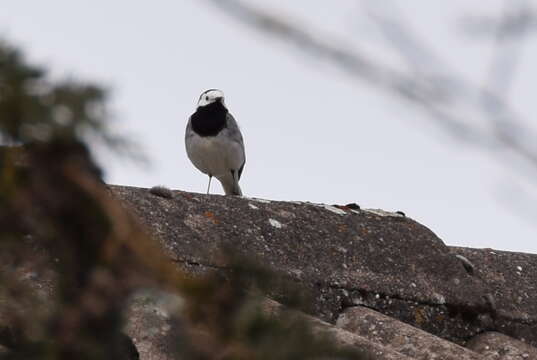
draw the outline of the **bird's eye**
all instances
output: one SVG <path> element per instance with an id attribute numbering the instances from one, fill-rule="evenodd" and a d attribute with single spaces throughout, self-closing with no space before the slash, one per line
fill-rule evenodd
<path id="1" fill-rule="evenodd" d="M 209 101 L 209 96 L 206 96 L 205 100 L 206 98 L 206 101 Z"/>

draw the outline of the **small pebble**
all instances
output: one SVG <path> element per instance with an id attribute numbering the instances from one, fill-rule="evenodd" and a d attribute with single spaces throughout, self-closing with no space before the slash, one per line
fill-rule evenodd
<path id="1" fill-rule="evenodd" d="M 154 186 L 148 191 L 152 194 L 156 196 L 162 197 L 168 199 L 169 199 L 173 198 L 173 194 L 171 190 L 169 188 L 162 186 L 158 185 L 160 186 Z"/>
<path id="2" fill-rule="evenodd" d="M 468 274 L 473 275 L 475 267 L 473 263 L 471 262 L 465 257 L 461 255 L 456 255 L 456 258 L 459 259 L 464 267 Z"/>
<path id="3" fill-rule="evenodd" d="M 354 203 L 348 203 L 350 204 L 346 204 L 345 207 L 346 207 L 353 210 L 361 210 L 360 206 L 358 204 Z"/>

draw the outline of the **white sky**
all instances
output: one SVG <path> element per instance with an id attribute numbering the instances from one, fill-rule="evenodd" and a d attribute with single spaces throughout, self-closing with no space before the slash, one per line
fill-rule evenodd
<path id="1" fill-rule="evenodd" d="M 32 60 L 52 68 L 55 76 L 74 76 L 102 82 L 113 90 L 112 103 L 117 129 L 139 143 L 150 161 L 150 166 L 143 167 L 106 155 L 100 157 L 110 183 L 149 187 L 160 183 L 181 190 L 201 192 L 206 188 L 207 178 L 192 166 L 186 156 L 183 139 L 186 122 L 202 90 L 215 87 L 225 91 L 227 104 L 242 128 L 246 143 L 247 161 L 241 184 L 245 195 L 280 200 L 299 200 L 337 204 L 355 202 L 364 207 L 400 210 L 428 227 L 448 244 L 475 247 L 485 247 L 537 253 L 535 208 L 525 210 L 523 217 L 508 205 L 516 195 L 509 184 L 525 181 L 490 154 L 455 141 L 430 124 L 430 120 L 412 107 L 368 85 L 351 80 L 335 68 L 319 60 L 308 58 L 291 47 L 252 31 L 200 0 L 116 1 L 57 0 L 53 1 L 1 0 L 0 34 L 24 48 Z M 485 79 L 493 48 L 491 40 L 470 38 L 460 31 L 461 16 L 467 14 L 499 14 L 501 1 L 459 0 L 447 2 L 424 0 L 396 0 L 412 27 L 451 68 L 476 83 Z M 399 58 L 382 46 L 380 33 L 363 14 L 357 0 L 324 1 L 318 0 L 272 1 L 256 0 L 258 4 L 288 11 L 299 21 L 364 49 L 387 63 L 399 64 Z M 537 119 L 535 105 L 537 48 L 534 36 L 527 40 L 509 100 L 525 119 Z M 220 185 L 214 181 L 212 191 L 221 193 Z"/>

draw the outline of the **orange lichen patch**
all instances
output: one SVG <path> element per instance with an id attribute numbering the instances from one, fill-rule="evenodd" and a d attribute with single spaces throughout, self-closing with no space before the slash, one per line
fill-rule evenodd
<path id="1" fill-rule="evenodd" d="M 342 205 L 332 205 L 335 207 L 341 210 L 348 212 L 350 212 L 351 209 L 349 207 Z"/>
<path id="2" fill-rule="evenodd" d="M 427 319 L 427 316 L 424 309 L 416 309 L 415 313 L 414 314 L 416 323 L 419 325 L 421 325 L 425 323 Z"/>
<path id="3" fill-rule="evenodd" d="M 440 314 L 436 316 L 436 321 L 440 321 L 439 322 L 444 320 L 445 318 L 445 316 L 441 314 Z"/>
<path id="4" fill-rule="evenodd" d="M 337 231 L 341 233 L 344 232 L 345 232 L 349 229 L 348 228 L 346 224 L 341 224 L 339 225 L 338 226 Z"/>
<path id="5" fill-rule="evenodd" d="M 206 211 L 204 214 L 204 216 L 211 220 L 214 224 L 219 224 L 220 222 L 216 217 L 214 213 L 210 211 Z"/>

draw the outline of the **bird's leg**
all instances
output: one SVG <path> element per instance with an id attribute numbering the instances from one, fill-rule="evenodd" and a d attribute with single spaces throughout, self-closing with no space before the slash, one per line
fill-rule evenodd
<path id="1" fill-rule="evenodd" d="M 212 175 L 209 175 L 209 181 L 207 189 L 207 194 L 209 194 L 210 188 L 212 177 Z"/>

